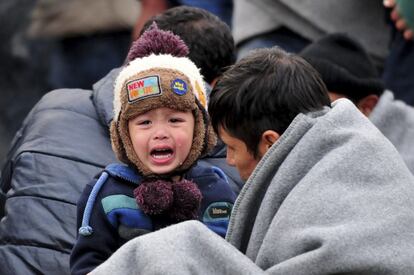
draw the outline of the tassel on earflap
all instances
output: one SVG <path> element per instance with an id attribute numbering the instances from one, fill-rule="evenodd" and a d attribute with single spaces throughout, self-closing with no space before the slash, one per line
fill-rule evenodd
<path id="1" fill-rule="evenodd" d="M 143 212 L 149 216 L 162 215 L 166 216 L 173 222 L 177 222 L 194 219 L 198 218 L 198 212 L 202 198 L 201 192 L 196 184 L 192 181 L 185 179 L 177 182 L 170 182 L 165 180 L 147 181 L 142 182 L 134 191 L 134 195 L 138 205 Z"/>

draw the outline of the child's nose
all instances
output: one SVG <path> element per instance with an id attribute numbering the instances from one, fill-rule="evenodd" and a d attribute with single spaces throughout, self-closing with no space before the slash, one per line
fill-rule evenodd
<path id="1" fill-rule="evenodd" d="M 168 133 L 165 128 L 166 127 L 161 126 L 160 127 L 156 127 L 158 128 L 156 129 L 154 135 L 154 139 L 164 139 L 168 138 Z"/>

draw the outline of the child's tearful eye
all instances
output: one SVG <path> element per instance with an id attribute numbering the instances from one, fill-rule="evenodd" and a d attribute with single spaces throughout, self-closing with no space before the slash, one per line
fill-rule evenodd
<path id="1" fill-rule="evenodd" d="M 151 123 L 151 121 L 149 120 L 146 120 L 138 122 L 138 125 L 142 125 L 143 126 L 152 124 Z"/>
<path id="2" fill-rule="evenodd" d="M 175 123 L 184 122 L 184 120 L 180 118 L 171 118 L 170 121 L 171 123 Z"/>

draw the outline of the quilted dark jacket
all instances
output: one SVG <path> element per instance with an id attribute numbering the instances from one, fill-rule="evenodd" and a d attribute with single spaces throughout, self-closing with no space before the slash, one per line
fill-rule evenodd
<path id="1" fill-rule="evenodd" d="M 76 237 L 76 204 L 85 185 L 108 164 L 117 161 L 110 144 L 108 125 L 112 118 L 112 96 L 114 81 L 119 69 L 115 69 L 93 86 L 93 90 L 67 89 L 56 90 L 45 95 L 31 111 L 13 140 L 1 177 L 0 232 L 0 274 L 69 274 L 69 255 Z M 212 156 L 203 159 L 223 169 L 226 173 L 236 194 L 241 189 L 241 182 L 235 170 L 225 164 L 225 149 L 219 146 Z"/>

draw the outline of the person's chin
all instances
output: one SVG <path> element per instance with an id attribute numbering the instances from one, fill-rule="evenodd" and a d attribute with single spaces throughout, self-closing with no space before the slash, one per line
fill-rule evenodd
<path id="1" fill-rule="evenodd" d="M 152 165 L 151 170 L 156 174 L 162 175 L 164 174 L 168 174 L 173 171 L 179 166 L 173 163 L 171 163 L 167 165 L 155 165 L 157 166 Z"/>
<path id="2" fill-rule="evenodd" d="M 240 174 L 240 178 L 245 182 L 247 181 L 250 176 L 250 174 L 248 175 L 244 174 Z"/>

